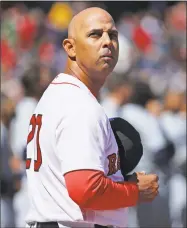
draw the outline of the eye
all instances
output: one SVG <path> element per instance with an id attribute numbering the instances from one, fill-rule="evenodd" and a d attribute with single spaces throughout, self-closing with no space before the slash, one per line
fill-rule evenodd
<path id="1" fill-rule="evenodd" d="M 102 36 L 102 33 L 98 32 L 93 32 L 89 34 L 89 37 L 96 38 L 98 38 Z"/>
<path id="2" fill-rule="evenodd" d="M 113 33 L 109 34 L 110 38 L 113 39 L 117 39 L 118 38 L 118 34 L 116 33 Z"/>

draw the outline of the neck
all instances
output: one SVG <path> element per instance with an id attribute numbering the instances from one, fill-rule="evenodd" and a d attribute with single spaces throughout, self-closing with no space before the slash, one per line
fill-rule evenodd
<path id="1" fill-rule="evenodd" d="M 91 92 L 96 98 L 99 96 L 99 92 L 103 84 L 100 83 L 93 80 L 93 79 L 97 77 L 92 77 L 92 75 L 89 75 L 82 70 L 77 64 L 78 63 L 74 62 L 70 64 L 68 63 L 67 65 L 64 73 L 71 75 L 74 77 L 78 78 L 80 81 L 84 83 Z"/>

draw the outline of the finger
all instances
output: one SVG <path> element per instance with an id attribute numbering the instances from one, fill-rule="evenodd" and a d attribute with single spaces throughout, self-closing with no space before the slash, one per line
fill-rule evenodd
<path id="1" fill-rule="evenodd" d="M 153 181 L 158 182 L 159 178 L 158 179 L 158 175 L 154 174 L 152 174 Z"/>
<path id="2" fill-rule="evenodd" d="M 147 175 L 149 178 L 150 182 L 158 182 L 158 176 L 155 174 L 147 174 Z"/>
<path id="3" fill-rule="evenodd" d="M 145 173 L 141 172 L 136 172 L 137 176 L 140 175 L 145 175 Z"/>
<path id="4" fill-rule="evenodd" d="M 147 195 L 156 194 L 154 193 L 158 191 L 158 187 L 152 187 L 150 188 L 149 188 L 143 191 L 142 194 Z"/>
<path id="5" fill-rule="evenodd" d="M 145 175 L 147 173 L 144 171 L 139 172 L 137 173 L 140 174 L 141 176 L 141 174 Z"/>
<path id="6" fill-rule="evenodd" d="M 159 184 L 156 182 L 152 182 L 154 183 L 147 183 L 141 186 L 142 191 L 148 190 L 155 189 L 159 188 Z"/>
<path id="7" fill-rule="evenodd" d="M 159 188 L 159 184 L 156 182 L 157 183 L 153 183 L 151 187 L 157 189 Z"/>
<path id="8" fill-rule="evenodd" d="M 155 194 L 143 195 L 141 197 L 141 201 L 148 202 L 150 202 L 154 200 L 155 198 L 159 193 L 157 190 L 156 192 L 153 193 Z"/>
<path id="9" fill-rule="evenodd" d="M 155 191 L 150 194 L 146 195 L 146 197 L 151 199 L 154 198 L 158 195 L 159 191 L 157 190 Z"/>

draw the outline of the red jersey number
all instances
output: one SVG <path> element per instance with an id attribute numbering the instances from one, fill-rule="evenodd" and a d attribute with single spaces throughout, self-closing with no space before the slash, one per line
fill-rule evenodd
<path id="1" fill-rule="evenodd" d="M 33 139 L 35 135 L 35 131 L 36 133 L 36 143 L 37 155 L 37 160 L 34 161 L 34 171 L 38 172 L 40 168 L 42 163 L 42 159 L 41 150 L 39 142 L 40 131 L 42 124 L 42 115 L 38 114 L 37 116 L 34 114 L 31 119 L 30 121 L 30 125 L 32 125 L 32 129 L 28 136 L 27 140 L 27 144 L 29 144 Z M 31 164 L 31 160 L 32 159 L 28 158 L 26 160 L 26 169 L 29 169 Z M 36 128 L 38 125 L 37 131 L 38 132 L 36 132 Z"/>

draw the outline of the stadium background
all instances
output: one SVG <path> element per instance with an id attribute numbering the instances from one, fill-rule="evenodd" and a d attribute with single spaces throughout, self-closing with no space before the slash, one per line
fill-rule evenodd
<path id="1" fill-rule="evenodd" d="M 1 218 L 15 216 L 16 227 L 23 227 L 28 207 L 26 179 L 24 170 L 25 148 L 29 119 L 38 100 L 50 82 L 58 73 L 63 72 L 66 61 L 66 56 L 61 46 L 62 40 L 66 37 L 68 24 L 73 15 L 85 8 L 92 6 L 99 6 L 108 10 L 115 19 L 119 33 L 120 52 L 118 64 L 108 79 L 98 98 L 109 116 L 120 116 L 131 122 L 140 133 L 145 149 L 144 158 L 140 164 L 139 169 L 147 167 L 147 171 L 155 171 L 160 175 L 161 189 L 159 198 L 152 204 L 130 209 L 129 216 L 129 227 L 186 227 L 186 87 L 186 2 L 158 2 L 154 1 L 140 2 L 94 2 L 90 1 L 82 2 L 77 1 L 71 2 L 52 2 L 48 1 L 28 2 L 1 2 L 1 96 L 6 95 L 5 102 L 1 102 L 1 132 L 6 130 L 6 137 L 1 137 L 1 156 L 7 161 L 8 167 L 1 166 L 5 174 L 9 168 L 16 180 L 12 179 L 12 185 L 16 185 L 16 193 L 12 195 L 6 194 L 1 196 Z M 10 113 L 15 115 L 8 125 L 3 122 Z M 13 210 L 8 210 L 13 204 Z M 9 147 L 3 147 L 6 143 Z"/>

